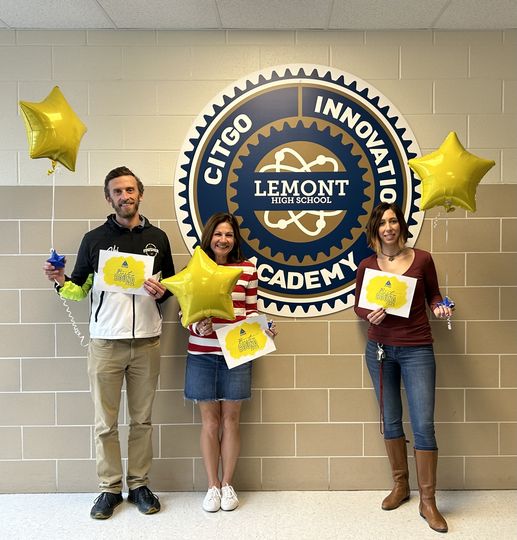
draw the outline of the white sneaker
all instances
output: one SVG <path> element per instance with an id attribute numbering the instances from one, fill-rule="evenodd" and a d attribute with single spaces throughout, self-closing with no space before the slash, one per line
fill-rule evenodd
<path id="1" fill-rule="evenodd" d="M 211 486 L 213 487 L 209 488 L 204 498 L 202 506 L 204 511 L 211 512 L 217 512 L 221 507 L 221 491 L 215 486 Z"/>
<path id="2" fill-rule="evenodd" d="M 239 501 L 233 487 L 228 485 L 222 487 L 221 491 L 222 493 L 220 506 L 222 510 L 227 511 L 231 511 L 239 506 Z"/>

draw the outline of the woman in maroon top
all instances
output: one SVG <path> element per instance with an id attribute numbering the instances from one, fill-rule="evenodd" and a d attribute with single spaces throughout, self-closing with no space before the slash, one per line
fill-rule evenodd
<path id="1" fill-rule="evenodd" d="M 427 251 L 406 247 L 409 231 L 401 209 L 395 204 L 381 203 L 373 210 L 367 225 L 367 242 L 376 253 L 361 262 L 357 270 L 355 313 L 369 323 L 367 344 L 365 358 L 381 409 L 384 439 L 394 481 L 393 491 L 381 502 L 383 510 L 393 510 L 409 499 L 410 492 L 406 442 L 402 420 L 401 380 L 404 384 L 414 438 L 414 451 L 420 495 L 419 513 L 428 523 L 431 528 L 439 532 L 448 532 L 447 523 L 436 507 L 435 499 L 436 473 L 438 453 L 434 429 L 435 375 L 435 360 L 432 344 L 433 340 L 426 310 L 428 305 L 436 317 L 444 318 L 452 316 L 451 308 L 443 306 L 433 259 Z M 383 307 L 371 310 L 358 307 L 359 296 L 366 268 L 417 279 L 413 298 L 408 318 L 387 314 Z"/>

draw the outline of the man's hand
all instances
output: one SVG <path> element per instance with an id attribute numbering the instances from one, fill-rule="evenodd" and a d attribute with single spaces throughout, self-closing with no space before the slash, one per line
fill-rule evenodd
<path id="1" fill-rule="evenodd" d="M 65 271 L 64 267 L 60 268 L 55 268 L 51 263 L 45 262 L 43 266 L 43 270 L 48 280 L 56 282 L 59 286 L 63 286 L 65 282 Z"/>

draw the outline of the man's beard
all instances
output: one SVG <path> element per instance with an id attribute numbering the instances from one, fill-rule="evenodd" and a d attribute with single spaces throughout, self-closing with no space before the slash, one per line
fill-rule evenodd
<path id="1" fill-rule="evenodd" d="M 118 217 L 126 219 L 134 217 L 138 213 L 139 205 L 139 201 L 138 199 L 134 201 L 133 205 L 126 207 L 122 204 L 116 206 L 112 201 L 112 206 L 116 213 Z"/>

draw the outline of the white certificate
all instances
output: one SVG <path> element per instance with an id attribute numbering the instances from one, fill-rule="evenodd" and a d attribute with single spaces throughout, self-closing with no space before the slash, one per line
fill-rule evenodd
<path id="1" fill-rule="evenodd" d="M 374 310 L 380 307 L 385 308 L 386 312 L 392 315 L 408 318 L 417 281 L 415 278 L 367 268 L 365 272 L 359 298 L 358 306 L 364 308 Z"/>
<path id="2" fill-rule="evenodd" d="M 128 294 L 143 295 L 149 295 L 143 287 L 145 280 L 152 276 L 154 261 L 153 257 L 145 255 L 134 254 L 108 250 L 99 250 L 99 256 L 98 273 L 95 277 L 94 288 L 111 292 L 120 292 Z"/>
<path id="3" fill-rule="evenodd" d="M 264 315 L 258 315 L 216 329 L 216 333 L 228 367 L 230 369 L 277 350 L 273 340 L 266 332 L 268 328 L 267 320 Z"/>

